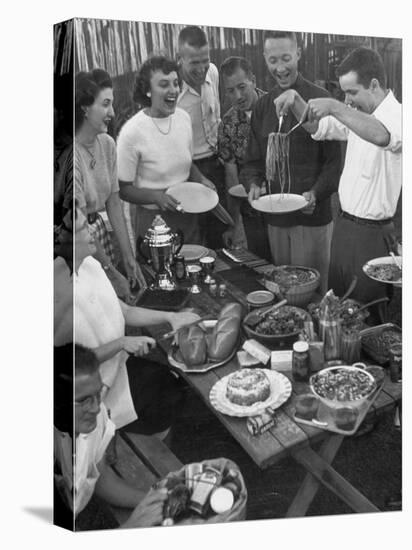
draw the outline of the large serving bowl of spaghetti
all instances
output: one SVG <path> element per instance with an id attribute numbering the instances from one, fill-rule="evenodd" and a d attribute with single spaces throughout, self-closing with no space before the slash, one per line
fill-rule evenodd
<path id="1" fill-rule="evenodd" d="M 326 405 L 331 408 L 335 409 L 343 407 L 349 407 L 360 408 L 377 387 L 375 379 L 372 374 L 362 368 L 354 366 L 335 366 L 323 369 L 310 377 L 310 387 L 315 396 Z"/>
<path id="2" fill-rule="evenodd" d="M 275 290 L 273 286 L 270 288 L 270 283 L 274 283 L 283 297 L 287 299 L 289 305 L 300 307 L 305 307 L 311 300 L 320 282 L 320 273 L 315 269 L 302 266 L 283 265 L 281 266 L 276 266 L 271 273 L 265 275 L 265 286 L 268 285 L 267 288 L 273 291 Z"/>
<path id="3" fill-rule="evenodd" d="M 256 340 L 269 348 L 274 348 L 290 346 L 298 339 L 300 333 L 304 327 L 304 322 L 311 319 L 309 313 L 302 309 L 294 306 L 285 305 L 273 311 L 263 315 L 260 321 L 253 328 L 248 325 L 248 319 L 260 310 L 254 310 L 246 316 L 243 322 L 243 327 L 248 337 Z"/>

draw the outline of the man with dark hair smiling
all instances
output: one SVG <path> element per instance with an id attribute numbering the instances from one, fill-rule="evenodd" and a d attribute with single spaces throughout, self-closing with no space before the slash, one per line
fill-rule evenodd
<path id="1" fill-rule="evenodd" d="M 224 182 L 223 167 L 217 155 L 218 126 L 220 122 L 219 75 L 216 66 L 210 62 L 209 51 L 209 46 L 206 35 L 200 27 L 194 26 L 187 26 L 182 29 L 178 38 L 178 62 L 183 83 L 181 92 L 178 98 L 178 106 L 188 112 L 191 118 L 193 135 L 193 159 L 200 172 L 215 185 L 221 202 L 226 206 L 226 196 Z M 215 218 L 210 212 L 201 216 L 201 223 L 207 246 L 211 248 L 222 248 L 222 234 L 228 227 Z"/>
<path id="2" fill-rule="evenodd" d="M 115 473 L 106 462 L 105 455 L 108 446 L 115 432 L 115 427 L 108 415 L 108 411 L 101 401 L 103 385 L 99 370 L 98 360 L 93 351 L 80 345 L 71 343 L 54 349 L 55 390 L 54 425 L 55 493 L 55 520 L 58 525 L 68 528 L 73 528 L 75 522 L 78 529 L 88 529 L 87 518 L 82 512 L 95 494 L 99 497 L 98 501 L 103 524 L 100 528 L 116 526 L 116 521 L 111 516 L 104 503 L 134 509 L 129 518 L 121 527 L 146 527 L 160 524 L 163 518 L 162 509 L 167 496 L 164 490 L 152 490 L 147 494 L 129 485 Z M 74 396 L 74 415 L 73 412 L 73 394 Z"/>
<path id="3" fill-rule="evenodd" d="M 321 274 L 320 291 L 326 292 L 330 255 L 330 247 L 332 232 L 331 196 L 337 189 L 340 172 L 340 147 L 338 142 L 314 142 L 303 129 L 297 128 L 290 136 L 289 160 L 290 174 L 290 193 L 303 195 L 308 204 L 300 211 L 284 214 L 270 214 L 266 216 L 268 224 L 268 235 L 272 258 L 275 265 L 290 264 L 316 268 Z M 268 70 L 275 81 L 275 86 L 268 94 L 258 100 L 252 113 L 250 137 L 241 178 L 249 192 L 249 202 L 260 197 L 266 175 L 265 166 L 269 133 L 279 132 L 279 121 L 273 101 L 286 90 L 292 89 L 298 91 L 306 100 L 329 96 L 328 92 L 305 79 L 298 71 L 298 63 L 301 56 L 301 49 L 298 45 L 295 32 L 285 31 L 266 31 L 264 35 L 264 56 Z M 297 122 L 292 113 L 284 117 L 281 133 L 287 133 Z M 270 193 L 281 193 L 283 188 L 277 173 L 270 187 Z"/>
<path id="4" fill-rule="evenodd" d="M 239 184 L 239 174 L 243 164 L 249 137 L 251 113 L 257 101 L 265 92 L 256 87 L 256 80 L 249 61 L 242 57 L 232 56 L 225 59 L 220 68 L 220 76 L 222 81 L 225 97 L 232 105 L 223 117 L 219 126 L 218 137 L 219 156 L 224 164 L 226 189 L 228 193 L 228 209 L 235 222 L 235 226 L 228 229 L 223 236 L 226 246 L 238 246 L 247 248 L 261 257 L 269 257 L 266 232 L 261 214 L 252 210 L 247 203 L 229 195 L 229 189 Z"/>
<path id="5" fill-rule="evenodd" d="M 345 103 L 329 98 L 309 100 L 309 121 L 304 126 L 316 141 L 334 139 L 347 140 L 347 149 L 344 167 L 339 185 L 339 195 L 342 211 L 336 223 L 333 234 L 330 271 L 330 285 L 338 295 L 342 294 L 354 274 L 358 276 L 357 286 L 352 294 L 353 298 L 366 302 L 385 295 L 387 291 L 386 286 L 370 279 L 363 273 L 362 266 L 370 259 L 387 255 L 389 242 L 393 242 L 394 228 L 392 219 L 395 213 L 401 189 L 402 141 L 402 107 L 390 90 L 386 88 L 385 72 L 382 60 L 377 52 L 369 48 L 361 47 L 349 54 L 342 62 L 337 71 L 341 88 L 345 95 Z M 276 99 L 276 108 L 279 115 L 291 109 L 297 117 L 306 109 L 306 101 L 295 91 L 289 91 Z"/>

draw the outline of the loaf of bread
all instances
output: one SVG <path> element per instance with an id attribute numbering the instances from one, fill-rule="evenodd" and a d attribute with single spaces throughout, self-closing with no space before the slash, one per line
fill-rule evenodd
<path id="1" fill-rule="evenodd" d="M 207 360 L 207 349 L 205 333 L 198 325 L 193 326 L 181 329 L 179 333 L 179 348 L 184 362 L 186 366 L 203 365 Z"/>
<path id="2" fill-rule="evenodd" d="M 220 361 L 226 359 L 234 349 L 239 337 L 242 309 L 241 305 L 236 303 L 230 303 L 223 307 L 221 311 L 217 322 L 212 332 L 207 339 L 207 353 L 210 360 L 215 361 Z"/>

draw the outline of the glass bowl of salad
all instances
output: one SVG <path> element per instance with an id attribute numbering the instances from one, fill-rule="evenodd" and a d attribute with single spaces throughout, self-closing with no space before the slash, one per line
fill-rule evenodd
<path id="1" fill-rule="evenodd" d="M 325 368 L 310 377 L 310 386 L 311 390 L 324 404 L 333 409 L 344 407 L 349 407 L 360 408 L 377 387 L 376 381 L 373 375 L 369 372 L 361 367 L 344 365 Z"/>

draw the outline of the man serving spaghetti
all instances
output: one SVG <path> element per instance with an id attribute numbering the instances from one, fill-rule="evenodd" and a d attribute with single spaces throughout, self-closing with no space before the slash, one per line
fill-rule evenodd
<path id="1" fill-rule="evenodd" d="M 290 192 L 303 195 L 308 201 L 306 208 L 297 212 L 267 216 L 269 242 L 274 265 L 290 264 L 316 268 L 321 274 L 321 291 L 326 292 L 332 230 L 331 196 L 337 189 L 340 172 L 341 158 L 339 142 L 316 142 L 301 128 L 297 128 L 289 137 Z M 269 134 L 279 131 L 279 121 L 273 101 L 286 90 L 295 89 L 305 100 L 329 96 L 328 92 L 305 79 L 297 70 L 301 52 L 294 32 L 267 31 L 264 36 L 264 56 L 268 70 L 275 80 L 275 86 L 269 93 L 258 100 L 252 114 L 250 135 L 245 164 L 241 174 L 241 179 L 249 193 L 249 201 L 256 199 L 262 194 L 262 184 L 266 176 L 266 159 Z M 271 193 L 278 193 L 288 190 L 289 179 L 285 187 L 277 172 L 271 185 Z M 286 134 L 298 121 L 291 111 L 284 119 L 281 131 Z"/>

